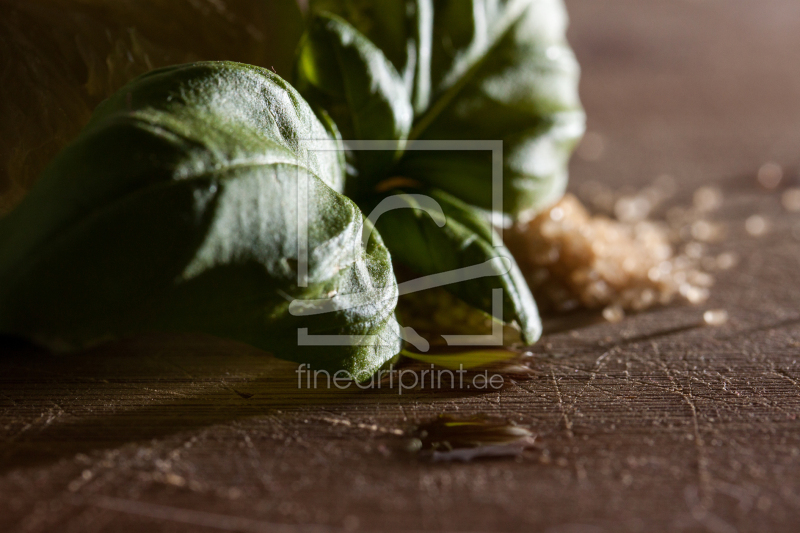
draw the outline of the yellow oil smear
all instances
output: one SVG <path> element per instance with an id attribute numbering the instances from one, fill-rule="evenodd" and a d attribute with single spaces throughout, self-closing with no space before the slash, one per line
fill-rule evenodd
<path id="1" fill-rule="evenodd" d="M 534 444 L 535 436 L 530 430 L 510 422 L 479 415 L 463 418 L 446 415 L 441 415 L 432 421 L 418 426 L 414 430 L 415 437 L 409 442 L 409 449 L 420 453 L 423 457 L 427 457 L 434 461 L 470 461 L 478 458 L 497 457 L 515 457 Z"/>
<path id="2" fill-rule="evenodd" d="M 515 358 L 520 354 L 517 351 L 504 348 L 498 349 L 488 349 L 469 351 L 462 351 L 450 353 L 419 353 L 406 350 L 402 350 L 401 354 L 410 359 L 452 370 L 467 369 L 482 367 L 496 363 L 508 361 Z"/>

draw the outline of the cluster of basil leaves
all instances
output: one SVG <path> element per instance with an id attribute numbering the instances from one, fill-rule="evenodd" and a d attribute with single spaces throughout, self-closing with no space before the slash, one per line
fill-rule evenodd
<path id="1" fill-rule="evenodd" d="M 398 290 L 392 260 L 423 276 L 475 265 L 509 253 L 493 245 L 493 230 L 485 215 L 492 207 L 492 152 L 406 150 L 416 140 L 503 140 L 503 214 L 512 217 L 536 210 L 560 197 L 566 185 L 566 160 L 583 131 L 584 118 L 577 95 L 578 67 L 564 37 L 566 17 L 560 0 L 311 0 L 305 30 L 297 49 L 293 85 L 267 69 L 230 62 L 206 62 L 163 68 L 135 79 L 98 107 L 83 133 L 52 162 L 23 203 L 0 223 L 0 332 L 26 336 L 50 346 L 74 347 L 147 330 L 198 331 L 243 341 L 316 368 L 349 371 L 357 380 L 368 377 L 401 350 L 403 330 L 395 318 Z M 513 259 L 492 276 L 463 280 L 445 287 L 472 306 L 491 314 L 491 288 L 503 288 L 503 321 L 517 323 L 525 342 L 536 342 L 541 330 L 535 303 Z M 365 216 L 388 195 L 413 209 L 392 209 L 380 215 L 374 228 Z M 348 140 L 393 141 L 386 150 L 348 150 Z M 421 197 L 436 199 L 439 210 L 418 210 Z M 305 301 L 324 302 L 324 313 L 304 308 Z M 318 149 L 320 139 L 342 146 L 342 150 Z M 308 220 L 308 232 L 297 232 L 299 219 Z"/>

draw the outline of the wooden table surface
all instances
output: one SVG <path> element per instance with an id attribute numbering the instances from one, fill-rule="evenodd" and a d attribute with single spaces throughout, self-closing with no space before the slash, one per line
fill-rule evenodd
<path id="1" fill-rule="evenodd" d="M 697 186 L 713 183 L 724 191 L 724 206 L 711 217 L 726 226 L 727 236 L 712 251 L 735 251 L 741 259 L 736 268 L 720 273 L 710 301 L 699 308 L 679 304 L 630 316 L 618 324 L 577 325 L 572 330 L 548 333 L 535 348 L 534 377 L 492 393 L 297 390 L 294 367 L 247 347 L 213 339 L 184 336 L 145 337 L 70 356 L 54 356 L 5 342 L 0 369 L 0 530 L 42 532 L 196 531 L 542 531 L 546 533 L 800 531 L 800 240 L 800 217 L 781 208 L 783 185 L 800 184 L 795 167 L 800 150 L 800 2 L 790 0 L 570 0 L 571 38 L 584 69 L 582 89 L 591 131 L 605 142 L 602 157 L 573 160 L 572 189 L 590 180 L 636 189 L 664 173 L 674 176 L 680 188 L 673 205 L 688 205 Z M 408 429 L 441 413 L 489 413 L 531 427 L 537 444 L 516 459 L 431 464 L 405 450 Z M 768 192 L 755 181 L 759 167 L 772 160 L 787 169 L 781 188 Z M 711 308 L 727 308 L 731 320 L 719 328 L 698 327 L 702 311 Z M 768 233 L 755 238 L 745 231 L 745 219 L 755 213 L 768 220 Z"/>

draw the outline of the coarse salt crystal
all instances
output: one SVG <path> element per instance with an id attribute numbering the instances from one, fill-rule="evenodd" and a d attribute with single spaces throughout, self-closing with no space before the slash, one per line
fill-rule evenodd
<path id="1" fill-rule="evenodd" d="M 623 309 L 620 305 L 615 304 L 604 308 L 602 312 L 602 316 L 609 322 L 613 323 L 617 323 L 621 321 L 624 317 L 625 313 Z"/>
<path id="2" fill-rule="evenodd" d="M 728 319 L 728 314 L 726 310 L 722 309 L 714 309 L 705 311 L 703 315 L 703 320 L 707 325 L 714 326 L 718 326 L 722 325 L 726 323 Z"/>
<path id="3" fill-rule="evenodd" d="M 746 220 L 745 224 L 745 228 L 748 234 L 755 236 L 761 236 L 766 232 L 767 226 L 766 220 L 762 217 L 758 215 L 752 215 Z"/>

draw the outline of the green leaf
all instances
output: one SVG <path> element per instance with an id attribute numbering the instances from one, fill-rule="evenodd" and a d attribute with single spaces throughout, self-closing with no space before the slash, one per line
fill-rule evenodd
<path id="1" fill-rule="evenodd" d="M 336 124 L 345 140 L 376 140 L 405 141 L 411 128 L 413 113 L 408 95 L 402 79 L 392 65 L 375 45 L 349 24 L 335 15 L 319 14 L 312 19 L 298 49 L 296 73 L 296 88 L 315 108 L 325 110 Z M 402 151 L 404 143 L 400 142 L 394 151 L 360 151 L 355 154 L 359 175 L 352 181 L 354 192 L 362 188 L 368 189 L 387 172 Z"/>
<path id="2" fill-rule="evenodd" d="M 316 0 L 311 8 L 331 10 L 344 17 L 372 40 L 407 78 L 413 73 L 412 87 L 416 116 L 409 140 L 503 140 L 503 210 L 508 214 L 526 216 L 559 199 L 566 187 L 568 158 L 584 130 L 584 115 L 577 95 L 579 68 L 565 38 L 567 16 L 561 0 L 442 0 L 431 4 L 422 0 Z M 463 152 L 407 151 L 393 174 L 407 176 L 447 191 L 470 204 L 492 209 L 491 154 L 487 151 Z M 406 17 L 388 16 L 405 10 Z"/>
<path id="3" fill-rule="evenodd" d="M 433 97 L 430 107 L 416 123 L 411 135 L 412 139 L 503 139 L 504 211 L 516 215 L 541 208 L 557 200 L 566 189 L 568 156 L 583 132 L 584 120 L 577 93 L 578 65 L 565 40 L 566 15 L 561 0 L 535 0 L 492 2 L 474 0 L 436 4 L 432 73 Z M 426 181 L 483 208 L 491 208 L 491 159 L 487 152 L 436 153 L 408 152 L 404 167 L 411 176 L 424 176 Z"/>
<path id="4" fill-rule="evenodd" d="M 435 190 L 424 190 L 419 194 L 396 192 L 381 203 L 372 218 L 378 214 L 375 224 L 395 260 L 423 276 L 428 276 L 447 272 L 444 288 L 471 305 L 507 323 L 516 323 L 521 331 L 523 343 L 533 344 L 541 336 L 541 324 L 536 305 L 523 276 L 508 250 L 503 245 L 493 246 L 494 233 L 490 225 L 476 209 L 441 191 Z M 503 290 L 502 314 L 493 312 L 492 295 L 495 288 Z"/>
<path id="5" fill-rule="evenodd" d="M 401 75 L 408 94 L 411 95 L 415 110 L 423 110 L 427 107 L 430 96 L 430 65 L 433 16 L 433 0 L 383 0 L 379 2 L 367 0 L 310 0 L 309 6 L 312 13 L 333 13 L 346 20 L 378 47 Z"/>
<path id="6" fill-rule="evenodd" d="M 362 247 L 363 216 L 354 203 L 342 195 L 343 163 L 337 151 L 315 151 L 309 141 L 331 137 L 299 94 L 278 76 L 265 69 L 233 63 L 197 63 L 158 70 L 136 79 L 101 105 L 80 137 L 59 155 L 21 205 L 0 223 L 0 332 L 25 335 L 51 346 L 83 346 L 102 339 L 152 330 L 203 332 L 246 342 L 287 358 L 328 370 L 347 370 L 357 379 L 365 379 L 401 349 L 394 315 L 397 289 L 388 252 L 375 232 Z M 298 346 L 298 328 L 307 328 L 308 335 L 348 335 L 359 340 L 361 344 L 338 346 Z M 311 317 L 291 312 L 292 300 L 329 299 L 331 312 Z M 299 283 L 302 239 L 299 221 L 307 219 L 307 283 Z"/>

